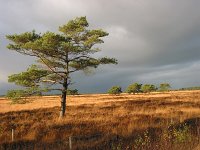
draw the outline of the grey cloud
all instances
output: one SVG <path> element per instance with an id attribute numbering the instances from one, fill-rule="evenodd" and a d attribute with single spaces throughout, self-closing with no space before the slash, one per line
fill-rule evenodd
<path id="1" fill-rule="evenodd" d="M 90 0 L 35 0 L 8 0 L 6 1 L 2 0 L 0 3 L 0 10 L 2 15 L 0 17 L 0 49 L 1 53 L 0 58 L 0 82 L 6 83 L 1 85 L 0 94 L 3 89 L 13 86 L 7 83 L 7 75 L 24 70 L 30 64 L 34 62 L 34 58 L 19 55 L 16 53 L 6 50 L 6 46 L 8 42 L 5 38 L 5 34 L 20 33 L 34 29 L 39 32 L 49 30 L 57 32 L 58 27 L 74 17 L 81 16 L 87 16 L 89 22 L 92 28 L 102 28 L 109 32 L 110 35 L 104 39 L 105 43 L 98 46 L 104 50 L 95 56 L 110 56 L 118 59 L 120 65 L 114 66 L 107 66 L 101 67 L 97 70 L 95 75 L 82 77 L 82 73 L 78 73 L 72 77 L 76 83 L 74 86 L 84 92 L 103 92 L 112 85 L 122 85 L 124 89 L 131 82 L 139 82 L 158 83 L 162 81 L 170 82 L 176 88 L 187 86 L 199 85 L 198 78 L 200 74 L 198 70 L 199 65 L 200 47 L 200 8 L 199 10 L 200 1 L 192 0 L 139 0 L 135 1 L 125 0 L 113 0 L 109 1 L 105 0 L 98 1 Z"/>
<path id="2" fill-rule="evenodd" d="M 117 40 L 110 38 L 112 44 L 114 40 L 115 40 L 115 45 L 111 45 L 109 42 L 109 49 L 113 48 L 113 53 L 117 48 L 117 53 L 124 52 L 124 48 L 126 49 L 123 55 L 118 54 L 124 61 L 126 56 L 128 61 L 133 57 L 134 62 L 138 62 L 141 64 L 164 65 L 167 63 L 179 63 L 187 61 L 194 61 L 198 60 L 199 52 L 199 37 L 200 31 L 198 28 L 200 24 L 200 15 L 198 7 L 200 2 L 196 1 L 171 1 L 173 0 L 165 1 L 160 1 L 141 1 L 125 3 L 128 1 L 123 2 L 119 1 L 112 3 L 116 9 L 109 10 L 106 6 L 104 11 L 107 16 L 102 15 L 102 21 L 103 19 L 112 24 L 116 24 L 124 28 L 128 31 L 128 36 L 116 41 Z M 143 45 L 135 45 L 135 40 L 139 39 Z M 109 19 L 109 14 L 113 15 Z M 139 58 L 144 58 L 141 60 L 136 60 Z M 157 60 L 155 63 L 155 59 Z"/>

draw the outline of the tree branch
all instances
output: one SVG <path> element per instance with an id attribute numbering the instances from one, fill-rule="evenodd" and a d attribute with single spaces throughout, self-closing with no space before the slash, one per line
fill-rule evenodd
<path id="1" fill-rule="evenodd" d="M 74 61 L 81 58 L 89 58 L 87 59 L 91 58 L 91 57 L 84 55 L 80 56 L 79 56 L 72 59 L 69 59 L 68 62 Z"/>
<path id="2" fill-rule="evenodd" d="M 51 68 L 43 59 L 39 54 L 36 54 L 47 67 L 54 73 L 60 76 L 60 77 L 64 78 L 65 77 L 61 75 Z"/>

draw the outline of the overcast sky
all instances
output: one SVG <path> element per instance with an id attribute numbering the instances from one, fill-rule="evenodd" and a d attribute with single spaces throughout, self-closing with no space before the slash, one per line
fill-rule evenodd
<path id="1" fill-rule="evenodd" d="M 200 86 L 200 8 L 200 0 L 0 0 L 0 91 L 0 95 L 5 93 L 8 89 L 15 87 L 7 82 L 7 76 L 25 70 L 30 64 L 34 63 L 34 59 L 28 56 L 23 56 L 13 51 L 6 49 L 8 42 L 4 36 L 8 34 L 21 33 L 35 29 L 38 32 L 52 31 L 57 32 L 59 27 L 75 17 L 86 16 L 91 29 L 101 28 L 108 32 L 109 36 L 104 39 L 105 43 L 99 46 L 102 50 L 97 56 L 108 56 L 118 58 L 119 65 L 113 65 L 101 66 L 91 74 L 86 76 L 82 73 L 78 73 L 73 76 L 74 83 L 73 87 L 84 93 L 101 92 L 106 92 L 108 88 L 114 85 L 120 85 L 124 89 L 130 84 L 134 82 L 158 84 L 162 82 L 169 82 L 173 88 L 178 88 L 192 86 Z"/>

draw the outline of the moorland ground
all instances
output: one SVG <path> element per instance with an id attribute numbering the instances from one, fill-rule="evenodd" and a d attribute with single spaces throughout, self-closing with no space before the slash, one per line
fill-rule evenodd
<path id="1" fill-rule="evenodd" d="M 199 149 L 200 105 L 200 91 L 196 91 L 173 91 L 161 93 L 158 92 L 146 94 L 123 94 L 119 95 L 95 94 L 72 96 L 68 96 L 67 101 L 66 115 L 63 119 L 59 119 L 59 114 L 60 96 L 31 97 L 29 103 L 25 104 L 12 104 L 7 99 L 1 98 L 0 101 L 0 149 L 12 149 L 13 147 L 21 149 L 25 148 L 29 145 L 29 149 L 40 149 L 42 147 L 47 147 L 47 149 L 66 149 L 69 137 L 71 136 L 73 140 L 73 149 L 158 149 Z M 14 129 L 14 142 L 11 141 L 11 130 Z"/>

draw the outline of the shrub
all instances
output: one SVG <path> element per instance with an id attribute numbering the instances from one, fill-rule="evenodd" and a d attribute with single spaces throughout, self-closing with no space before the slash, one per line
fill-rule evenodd
<path id="1" fill-rule="evenodd" d="M 42 96 L 42 91 L 36 88 L 30 88 L 26 90 L 17 90 L 19 89 L 13 90 L 8 90 L 8 91 L 6 95 L 7 98 L 11 100 L 13 104 L 17 103 L 22 104 L 29 102 L 30 102 L 30 100 L 26 98 L 32 95 L 35 96 Z M 44 90 L 43 90 L 44 92 L 46 91 Z"/>
<path id="2" fill-rule="evenodd" d="M 142 92 L 146 93 L 156 91 L 158 89 L 154 86 L 156 85 L 148 84 L 146 84 L 141 87 Z"/>
<path id="3" fill-rule="evenodd" d="M 137 93 L 141 92 L 141 88 L 142 84 L 134 83 L 130 85 L 129 85 L 126 90 L 126 92 L 130 94 L 131 93 Z"/>
<path id="4" fill-rule="evenodd" d="M 6 95 L 7 98 L 11 100 L 13 104 L 17 103 L 22 104 L 26 102 L 26 100 L 25 95 L 28 93 L 22 90 L 9 90 Z M 25 97 L 22 97 L 23 96 Z"/>
<path id="5" fill-rule="evenodd" d="M 122 93 L 121 87 L 119 86 L 115 86 L 111 87 L 108 91 L 109 94 L 118 94 Z"/>
<path id="6" fill-rule="evenodd" d="M 161 83 L 159 87 L 159 90 L 162 91 L 169 91 L 169 90 L 171 87 L 169 83 Z"/>
<path id="7" fill-rule="evenodd" d="M 73 89 L 68 89 L 67 91 L 67 95 L 78 95 L 79 94 L 77 89 L 71 90 Z"/>

